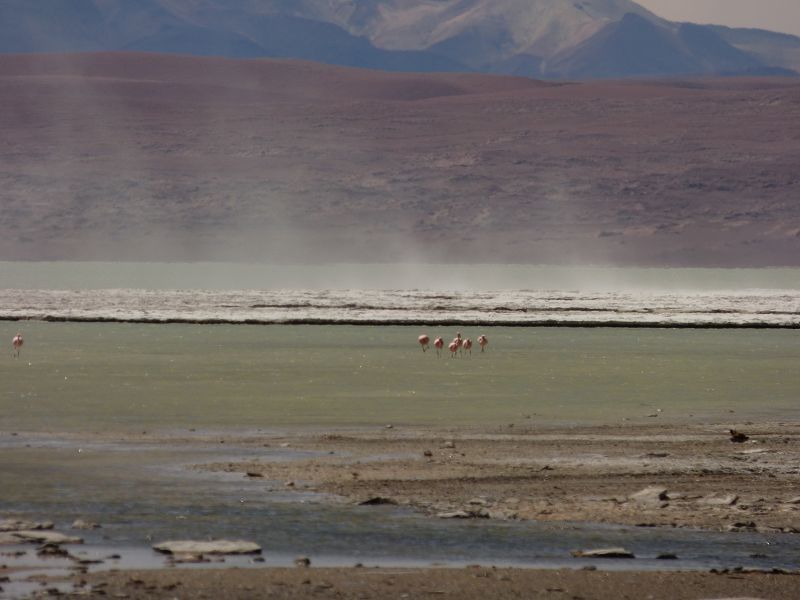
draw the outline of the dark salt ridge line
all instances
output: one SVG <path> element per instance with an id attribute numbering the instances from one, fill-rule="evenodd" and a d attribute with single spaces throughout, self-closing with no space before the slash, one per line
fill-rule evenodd
<path id="1" fill-rule="evenodd" d="M 22 322 L 27 321 L 97 323 L 169 324 L 228 325 L 337 325 L 360 326 L 457 326 L 512 327 L 615 328 L 699 329 L 800 329 L 800 323 L 734 322 L 695 321 L 691 322 L 657 321 L 593 320 L 589 321 L 544 319 L 516 320 L 452 319 L 443 318 L 423 319 L 404 319 L 302 318 L 242 319 L 174 317 L 161 318 L 43 315 L 27 317 L 0 315 L 0 321 Z"/>

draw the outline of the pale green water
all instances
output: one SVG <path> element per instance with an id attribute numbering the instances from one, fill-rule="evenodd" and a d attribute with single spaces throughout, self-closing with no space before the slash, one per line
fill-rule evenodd
<path id="1" fill-rule="evenodd" d="M 12 359 L 8 343 L 0 361 L 0 427 L 33 430 L 91 430 L 188 427 L 256 428 L 287 425 L 450 424 L 520 423 L 533 424 L 619 422 L 624 418 L 643 421 L 661 407 L 661 420 L 773 418 L 796 418 L 800 404 L 800 332 L 763 330 L 533 329 L 495 328 L 462 332 L 473 339 L 485 332 L 491 340 L 488 353 L 461 359 L 422 353 L 416 343 L 419 327 L 157 325 L 0 322 L 0 340 L 9 341 L 17 329 L 23 329 L 27 340 L 20 359 Z M 444 328 L 426 333 L 450 339 L 456 331 Z"/>
<path id="2" fill-rule="evenodd" d="M 800 268 L 726 269 L 700 268 L 632 268 L 528 265 L 522 264 L 370 264 L 282 265 L 235 263 L 0 262 L 0 289 L 100 289 L 123 288 L 163 289 L 386 289 L 485 290 L 527 289 L 592 290 L 687 290 L 800 289 Z"/>

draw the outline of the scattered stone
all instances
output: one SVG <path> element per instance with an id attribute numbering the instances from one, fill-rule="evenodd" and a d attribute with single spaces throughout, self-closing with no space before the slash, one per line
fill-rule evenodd
<path id="1" fill-rule="evenodd" d="M 572 556 L 578 558 L 593 558 L 626 559 L 631 559 L 635 558 L 634 554 L 627 550 L 621 547 L 616 547 L 612 548 L 605 548 L 590 550 L 577 550 L 571 552 Z"/>
<path id="2" fill-rule="evenodd" d="M 748 440 L 750 437 L 743 433 L 733 429 L 730 429 L 730 441 L 736 443 L 742 443 Z"/>
<path id="3" fill-rule="evenodd" d="M 20 542 L 19 538 L 15 537 L 12 533 L 4 532 L 0 532 L 0 546 L 5 545 L 12 545 L 19 544 Z"/>
<path id="4" fill-rule="evenodd" d="M 390 498 L 378 496 L 376 496 L 363 501 L 358 504 L 364 506 L 389 505 L 397 505 L 396 501 Z"/>
<path id="5" fill-rule="evenodd" d="M 738 495 L 732 494 L 713 493 L 698 500 L 699 503 L 714 506 L 731 506 L 735 505 L 739 498 Z"/>
<path id="6" fill-rule="evenodd" d="M 669 453 L 663 452 L 656 452 L 652 453 L 647 453 L 642 455 L 642 458 L 664 458 L 669 456 Z"/>
<path id="7" fill-rule="evenodd" d="M 80 530 L 91 530 L 101 528 L 99 524 L 81 519 L 76 519 L 72 524 L 70 528 Z"/>
<path id="8" fill-rule="evenodd" d="M 594 565 L 586 565 L 581 567 L 581 570 L 586 571 L 597 571 L 597 567 Z"/>
<path id="9" fill-rule="evenodd" d="M 468 501 L 468 504 L 472 505 L 485 506 L 489 504 L 487 500 L 482 498 L 473 498 Z"/>
<path id="10" fill-rule="evenodd" d="M 290 443 L 286 442 L 285 442 L 278 445 L 282 448 L 286 448 L 290 447 Z"/>
<path id="11" fill-rule="evenodd" d="M 499 520 L 514 520 L 518 518 L 518 513 L 515 511 L 499 509 L 492 509 L 488 511 L 488 518 Z"/>
<path id="12" fill-rule="evenodd" d="M 42 522 L 22 521 L 10 519 L 0 520 L 0 532 L 26 531 L 37 530 L 46 530 L 53 529 L 54 525 L 53 523 L 48 521 Z"/>
<path id="13" fill-rule="evenodd" d="M 639 504 L 661 507 L 667 506 L 667 500 L 669 499 L 666 488 L 655 486 L 649 486 L 629 496 L 629 500 L 633 501 Z"/>
<path id="14" fill-rule="evenodd" d="M 25 531 L 13 531 L 10 535 L 17 538 L 17 543 L 23 542 L 27 542 L 49 544 L 83 544 L 83 539 L 78 537 L 70 536 L 55 531 L 35 530 Z"/>
<path id="15" fill-rule="evenodd" d="M 757 526 L 755 522 L 749 521 L 751 522 L 737 522 L 730 525 L 726 527 L 726 531 L 732 532 L 753 531 L 757 529 Z"/>
<path id="16" fill-rule="evenodd" d="M 294 565 L 298 567 L 305 568 L 311 566 L 311 559 L 305 556 L 301 556 L 294 559 Z"/>
<path id="17" fill-rule="evenodd" d="M 433 455 L 432 451 L 430 450 L 425 450 L 423 453 L 424 456 L 427 457 L 432 457 Z"/>
<path id="18" fill-rule="evenodd" d="M 656 556 L 657 561 L 658 560 L 677 560 L 678 556 L 672 553 L 662 553 Z"/>
<path id="19" fill-rule="evenodd" d="M 688 494 L 681 492 L 668 492 L 667 497 L 670 501 L 682 500 L 697 499 L 703 497 L 699 495 L 693 496 L 689 496 Z"/>
<path id="20" fill-rule="evenodd" d="M 436 517 L 444 519 L 467 519 L 474 518 L 475 515 L 471 512 L 469 512 L 462 510 L 457 511 L 441 512 L 436 514 Z"/>
<path id="21" fill-rule="evenodd" d="M 749 449 L 738 452 L 738 454 L 747 455 L 753 455 L 769 453 L 774 453 L 775 451 L 770 449 L 764 448 L 752 448 L 754 449 Z"/>
<path id="22" fill-rule="evenodd" d="M 386 424 L 388 425 L 385 425 L 385 429 L 393 429 L 394 427 L 394 426 L 390 424 Z"/>
<path id="23" fill-rule="evenodd" d="M 256 554 L 261 552 L 261 547 L 257 544 L 253 542 L 238 540 L 225 540 L 203 541 L 182 540 L 178 541 L 167 541 L 154 545 L 153 549 L 159 552 L 170 554 Z"/>
<path id="24" fill-rule="evenodd" d="M 52 557 L 57 557 L 66 558 L 70 557 L 69 552 L 65 550 L 58 545 L 57 544 L 47 543 L 37 549 L 36 555 L 43 558 Z"/>
<path id="25" fill-rule="evenodd" d="M 265 558 L 261 556 L 257 556 L 252 559 L 251 558 L 252 562 L 257 563 L 263 563 L 265 562 Z"/>
<path id="26" fill-rule="evenodd" d="M 285 482 L 285 487 L 295 487 L 295 482 L 290 480 L 290 481 Z"/>
<path id="27" fill-rule="evenodd" d="M 798 496 L 791 499 L 784 501 L 784 504 L 800 504 L 800 496 Z"/>
<path id="28" fill-rule="evenodd" d="M 201 553 L 186 553 L 177 553 L 172 555 L 169 560 L 171 564 L 195 564 L 212 562 Z"/>
<path id="29" fill-rule="evenodd" d="M 450 449 L 454 449 L 455 447 L 455 443 L 452 441 L 448 440 L 443 443 L 442 448 Z"/>
<path id="30" fill-rule="evenodd" d="M 262 478 L 264 477 L 262 473 L 253 471 L 247 471 L 246 473 L 246 477 L 251 478 Z"/>

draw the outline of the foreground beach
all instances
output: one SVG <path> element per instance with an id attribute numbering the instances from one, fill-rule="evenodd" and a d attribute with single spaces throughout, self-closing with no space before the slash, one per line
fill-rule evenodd
<path id="1" fill-rule="evenodd" d="M 152 558 L 166 569 L 132 569 L 123 549 L 106 542 L 100 563 L 80 564 L 82 545 L 65 546 L 76 559 L 66 578 L 49 558 L 38 558 L 39 569 L 0 567 L 8 591 L 24 579 L 28 592 L 79 594 L 84 597 L 153 598 L 385 598 L 443 598 L 530 597 L 603 599 L 620 598 L 796 598 L 800 577 L 800 547 L 796 542 L 800 524 L 800 424 L 767 422 L 687 424 L 636 422 L 620 426 L 542 427 L 523 417 L 518 422 L 488 427 L 365 427 L 327 431 L 299 428 L 260 434 L 207 432 L 114 434 L 103 433 L 63 435 L 62 443 L 115 442 L 131 449 L 160 446 L 179 454 L 182 449 L 219 448 L 255 456 L 244 461 L 196 461 L 186 468 L 199 473 L 220 473 L 260 490 L 265 482 L 301 503 L 310 493 L 322 493 L 322 509 L 367 503 L 358 510 L 375 512 L 378 520 L 404 507 L 434 522 L 554 522 L 568 535 L 571 528 L 581 522 L 631 526 L 659 540 L 662 532 L 684 530 L 708 537 L 712 554 L 715 540 L 749 539 L 740 550 L 719 549 L 724 566 L 709 568 L 709 561 L 682 556 L 683 546 L 670 547 L 669 536 L 652 546 L 629 533 L 631 559 L 575 558 L 565 549 L 555 568 L 545 568 L 532 551 L 530 564 L 518 560 L 519 569 L 475 559 L 474 566 L 451 564 L 445 569 L 433 562 L 426 568 L 398 566 L 376 568 L 368 558 L 332 568 L 308 546 L 309 567 L 286 568 L 269 555 L 269 533 L 263 541 L 266 560 L 244 563 L 208 556 L 183 557 L 188 561 Z M 569 550 L 592 550 L 608 545 L 607 539 L 621 534 L 598 529 L 595 546 Z M 747 433 L 746 442 L 731 442 L 730 428 Z M 292 453 L 292 460 L 274 459 L 274 451 Z M 192 538 L 192 521 L 185 521 L 185 537 Z M 32 560 L 35 552 L 31 545 L 26 551 Z"/>
<path id="2" fill-rule="evenodd" d="M 292 569 L 173 571 L 148 571 L 109 573 L 88 578 L 87 585 L 81 588 L 80 597 L 101 598 L 215 598 L 238 599 L 265 598 L 287 599 L 324 598 L 348 599 L 419 598 L 446 598 L 472 600 L 492 598 L 546 598 L 550 599 L 617 600 L 621 598 L 646 598 L 654 600 L 743 598 L 752 597 L 773 600 L 795 600 L 800 582 L 799 575 L 748 573 L 659 573 L 557 570 L 545 571 L 473 567 L 462 569 L 373 569 L 353 568 L 331 569 Z"/>
<path id="3" fill-rule="evenodd" d="M 282 481 L 287 487 L 329 493 L 356 503 L 405 505 L 437 518 L 483 518 L 608 523 L 650 527 L 689 527 L 720 531 L 756 531 L 764 533 L 800 533 L 800 423 L 732 423 L 749 438 L 743 442 L 732 442 L 729 424 L 677 425 L 632 424 L 621 426 L 554 428 L 531 426 L 532 416 L 519 422 L 492 428 L 417 429 L 388 426 L 381 430 L 307 434 L 279 437 L 269 443 L 319 452 L 315 457 L 284 462 L 256 460 L 205 464 L 195 468 L 241 473 L 245 477 Z"/>

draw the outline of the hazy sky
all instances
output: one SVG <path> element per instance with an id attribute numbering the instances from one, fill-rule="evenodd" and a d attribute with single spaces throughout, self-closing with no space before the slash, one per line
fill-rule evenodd
<path id="1" fill-rule="evenodd" d="M 700 22 L 742 27 L 757 27 L 800 35 L 800 0 L 635 0 L 640 4 L 660 15 L 671 20 Z"/>

